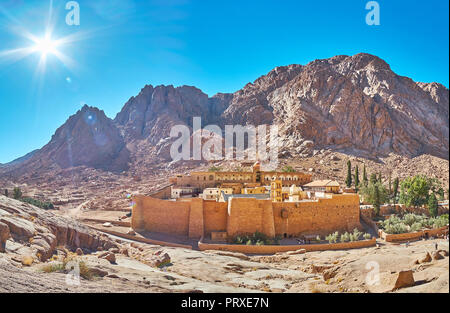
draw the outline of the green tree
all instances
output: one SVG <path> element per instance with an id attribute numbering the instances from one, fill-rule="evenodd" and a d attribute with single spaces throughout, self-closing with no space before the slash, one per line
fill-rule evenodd
<path id="1" fill-rule="evenodd" d="M 380 183 L 376 180 L 373 182 L 369 182 L 368 186 L 363 186 L 360 191 L 360 194 L 363 196 L 364 202 L 368 203 L 374 206 L 374 207 L 375 212 L 378 216 L 380 208 L 381 204 L 386 203 L 386 202 L 388 198 L 388 192 L 386 188 Z"/>
<path id="2" fill-rule="evenodd" d="M 13 197 L 14 199 L 18 199 L 22 198 L 22 192 L 20 188 L 19 187 L 15 187 L 13 191 Z"/>
<path id="3" fill-rule="evenodd" d="M 438 202 L 436 197 L 434 193 L 433 193 L 429 196 L 428 203 L 428 207 L 430 214 L 432 217 L 436 217 L 438 213 Z"/>
<path id="4" fill-rule="evenodd" d="M 374 184 L 378 181 L 377 176 L 377 175 L 373 173 L 373 174 L 370 175 L 369 185 L 370 184 Z"/>
<path id="5" fill-rule="evenodd" d="M 380 172 L 378 176 L 378 180 L 381 184 L 382 182 L 382 175 Z"/>
<path id="6" fill-rule="evenodd" d="M 380 212 L 381 200 L 380 190 L 379 189 L 378 184 L 375 184 L 374 187 L 373 204 L 375 214 L 378 216 Z"/>
<path id="7" fill-rule="evenodd" d="M 388 189 L 390 197 L 392 194 L 392 184 L 391 177 L 391 173 L 389 173 L 388 180 L 388 187 L 390 189 Z"/>
<path id="8" fill-rule="evenodd" d="M 445 200 L 445 196 L 444 189 L 441 187 L 440 186 L 437 192 L 438 196 L 439 196 L 439 200 L 441 201 Z"/>
<path id="9" fill-rule="evenodd" d="M 8 189 L 5 189 L 4 192 L 4 194 L 7 198 L 9 196 Z"/>
<path id="10" fill-rule="evenodd" d="M 347 162 L 347 175 L 346 179 L 345 183 L 346 181 L 346 185 L 349 189 L 352 185 L 352 180 L 351 163 L 349 159 Z"/>
<path id="11" fill-rule="evenodd" d="M 401 190 L 399 200 L 400 203 L 404 204 L 409 207 L 418 207 L 423 205 L 427 203 L 429 199 L 430 195 L 430 191 L 434 190 L 438 184 L 437 179 L 429 178 L 423 175 L 417 175 L 413 177 L 409 177 L 402 181 L 401 186 Z"/>
<path id="12" fill-rule="evenodd" d="M 213 166 L 209 168 L 208 171 L 211 172 L 218 172 L 222 170 L 222 169 L 221 167 L 217 167 Z"/>
<path id="13" fill-rule="evenodd" d="M 358 192 L 358 189 L 360 184 L 359 173 L 359 169 L 357 165 L 355 168 L 354 180 L 355 188 L 356 192 Z"/>
<path id="14" fill-rule="evenodd" d="M 398 192 L 399 183 L 399 179 L 397 176 L 394 180 L 393 185 L 393 193 L 392 191 L 393 197 L 393 201 L 394 205 L 396 204 Z"/>
<path id="15" fill-rule="evenodd" d="M 366 167 L 364 163 L 363 172 L 363 185 L 366 186 L 367 186 L 368 182 L 367 174 L 366 169 Z"/>
<path id="16" fill-rule="evenodd" d="M 285 166 L 282 168 L 282 172 L 295 172 L 295 171 L 292 166 Z"/>

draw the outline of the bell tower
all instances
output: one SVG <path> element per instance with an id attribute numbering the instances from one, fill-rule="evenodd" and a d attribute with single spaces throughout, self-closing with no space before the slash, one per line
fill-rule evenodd
<path id="1" fill-rule="evenodd" d="M 253 166 L 253 182 L 258 183 L 262 182 L 261 181 L 261 172 L 260 170 L 261 166 L 259 161 L 256 161 Z"/>

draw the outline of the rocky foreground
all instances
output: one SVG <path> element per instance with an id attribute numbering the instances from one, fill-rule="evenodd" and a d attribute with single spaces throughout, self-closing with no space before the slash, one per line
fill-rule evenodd
<path id="1" fill-rule="evenodd" d="M 0 239 L 3 249 L 0 253 L 0 292 L 309 292 L 449 292 L 449 276 L 448 241 L 440 239 L 414 242 L 408 246 L 379 243 L 377 247 L 353 250 L 313 252 L 303 253 L 303 251 L 283 253 L 270 256 L 249 256 L 237 253 L 214 251 L 200 251 L 143 244 L 106 236 L 70 218 L 59 216 L 52 213 L 15 200 L 0 196 Z M 73 263 L 79 264 L 81 278 L 78 283 L 73 274 Z M 437 242 L 439 251 L 434 251 Z"/>

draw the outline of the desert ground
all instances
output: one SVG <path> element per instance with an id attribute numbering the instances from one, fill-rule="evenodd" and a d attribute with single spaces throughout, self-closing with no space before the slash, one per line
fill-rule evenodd
<path id="1" fill-rule="evenodd" d="M 84 223 L 73 218 L 40 209 L 0 195 L 0 222 L 8 224 L 11 235 L 6 241 L 5 252 L 0 254 L 0 292 L 238 292 L 318 293 L 335 292 L 360 293 L 387 292 L 416 292 L 449 293 L 449 241 L 444 239 L 434 239 L 398 244 L 378 242 L 376 247 L 335 251 L 278 253 L 274 255 L 246 255 L 238 253 L 211 250 L 205 251 L 175 247 L 169 247 L 143 243 L 107 235 L 91 228 L 88 222 Z M 50 271 L 46 269 L 68 258 L 87 267 L 92 277 L 80 279 L 79 284 L 67 283 L 71 270 Z M 401 271 L 411 271 L 414 281 L 409 288 L 407 282 L 398 289 L 393 289 Z M 50 230 L 57 234 L 52 236 Z"/>

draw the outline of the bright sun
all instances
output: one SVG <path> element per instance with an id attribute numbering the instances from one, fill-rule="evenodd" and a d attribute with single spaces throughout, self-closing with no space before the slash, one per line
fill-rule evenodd
<path id="1" fill-rule="evenodd" d="M 51 53 L 52 54 L 56 54 L 57 52 L 56 47 L 57 49 L 58 43 L 56 40 L 52 40 L 49 36 L 45 36 L 44 38 L 40 38 L 35 40 L 35 45 L 33 48 L 34 51 L 39 52 L 44 56 Z"/>

